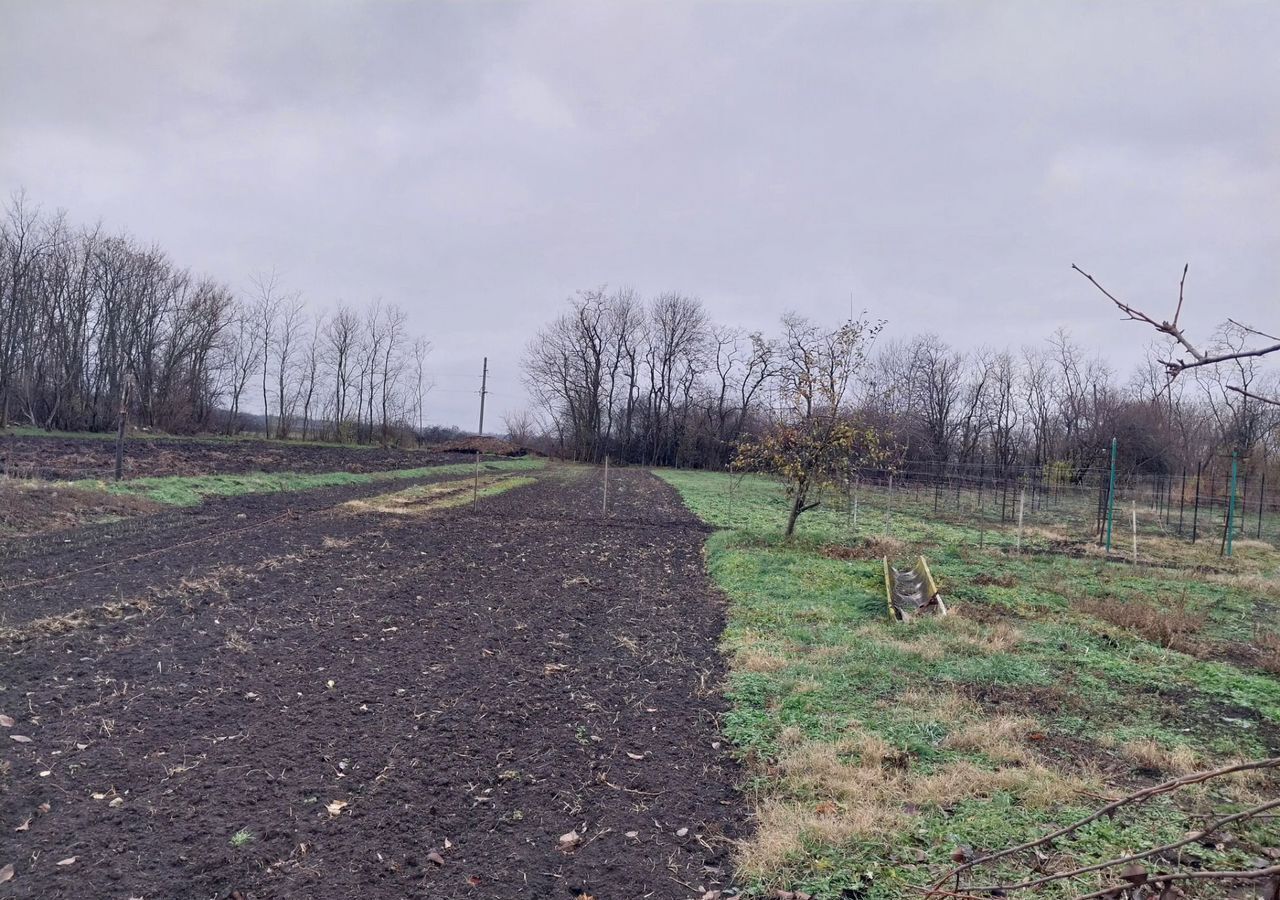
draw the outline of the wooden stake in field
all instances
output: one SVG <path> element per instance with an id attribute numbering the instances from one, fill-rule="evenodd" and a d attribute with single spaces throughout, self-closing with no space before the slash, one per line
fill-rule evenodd
<path id="1" fill-rule="evenodd" d="M 122 382 L 115 455 L 114 481 L 122 480 L 125 442 L 127 427 L 129 387 L 132 376 L 126 375 Z"/>
<path id="2" fill-rule="evenodd" d="M 979 494 L 978 513 L 980 529 L 980 536 L 979 545 L 980 549 L 984 548 L 985 542 L 985 511 L 981 501 L 981 497 Z"/>
<path id="3" fill-rule="evenodd" d="M 860 475 L 856 475 L 854 485 L 852 520 L 853 527 L 856 531 L 858 524 L 859 501 L 860 485 Z"/>
<path id="4" fill-rule="evenodd" d="M 884 536 L 888 536 L 889 532 L 892 508 L 893 490 L 894 479 L 891 473 L 888 478 L 888 490 L 883 527 Z"/>
<path id="5" fill-rule="evenodd" d="M 1132 548 L 1132 561 L 1135 568 L 1138 564 L 1137 549 L 1136 507 L 1136 500 L 1132 503 L 1131 514 Z"/>
<path id="6" fill-rule="evenodd" d="M 480 470 L 481 457 L 481 453 L 477 450 L 473 486 L 473 514 L 478 510 L 478 482 Z"/>
<path id="7" fill-rule="evenodd" d="M 1023 533 L 1023 528 L 1025 501 L 1025 488 L 1021 488 L 1019 496 L 1018 513 L 1018 523 L 1016 545 L 1017 552 L 1021 552 L 1021 548 Z"/>
<path id="8" fill-rule="evenodd" d="M 604 459 L 602 505 L 602 515 L 607 518 L 608 512 L 608 494 L 609 472 L 609 457 L 607 453 Z"/>

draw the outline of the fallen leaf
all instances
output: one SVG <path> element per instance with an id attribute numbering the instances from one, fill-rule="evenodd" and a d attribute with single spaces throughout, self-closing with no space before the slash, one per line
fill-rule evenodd
<path id="1" fill-rule="evenodd" d="M 567 852 L 573 850 L 581 843 L 582 839 L 581 835 L 575 829 L 560 836 L 558 843 L 560 850 Z"/>
<path id="2" fill-rule="evenodd" d="M 115 797 L 108 803 L 109 807 L 116 808 L 123 806 L 125 801 L 122 797 Z"/>
<path id="3" fill-rule="evenodd" d="M 93 800 L 101 800 L 106 799 L 106 793 L 96 792 L 91 795 Z"/>
<path id="4" fill-rule="evenodd" d="M 552 675 L 567 670 L 568 666 L 564 664 L 554 663 L 549 663 L 544 665 L 544 675 Z"/>
<path id="5" fill-rule="evenodd" d="M 628 758 L 638 761 L 645 759 L 645 754 L 639 754 L 628 752 L 626 754 Z"/>
<path id="6" fill-rule="evenodd" d="M 331 817 L 336 817 L 340 815 L 343 809 L 344 809 L 349 805 L 348 801 L 342 800 L 333 800 L 326 805 L 326 809 Z"/>
<path id="7" fill-rule="evenodd" d="M 467 882 L 473 887 L 479 887 L 482 882 L 481 878 L 477 875 L 472 875 L 468 877 Z"/>
<path id="8" fill-rule="evenodd" d="M 37 810 L 41 813 L 47 813 L 51 811 L 51 806 L 48 802 L 44 802 L 38 805 Z"/>
<path id="9" fill-rule="evenodd" d="M 56 866 L 66 866 L 73 865 L 77 861 L 78 857 L 72 856 L 63 859 L 57 862 Z"/>
<path id="10" fill-rule="evenodd" d="M 28 743 L 32 742 L 32 738 L 28 736 L 19 734 L 14 734 L 10 736 L 13 741 L 21 743 Z"/>
<path id="11" fill-rule="evenodd" d="M 815 812 L 819 815 L 833 815 L 838 812 L 838 807 L 834 802 L 828 801 L 824 801 L 816 805 Z"/>
<path id="12" fill-rule="evenodd" d="M 17 832 L 23 832 L 29 830 L 30 825 L 33 820 L 33 817 L 29 817 L 13 830 Z"/>
<path id="13" fill-rule="evenodd" d="M 443 866 L 445 861 L 441 854 L 433 850 L 427 853 L 426 860 L 438 866 Z"/>
<path id="14" fill-rule="evenodd" d="M 12 717 L 4 714 L 0 714 L 0 726 L 8 728 L 8 727 L 14 727 L 15 721 Z"/>
<path id="15" fill-rule="evenodd" d="M 629 831 L 625 833 L 625 837 L 634 839 L 639 836 L 637 831 Z"/>
<path id="16" fill-rule="evenodd" d="M 675 832 L 677 837 L 684 837 L 688 835 L 689 831 L 688 827 L 682 827 Z"/>
<path id="17" fill-rule="evenodd" d="M 0 868 L 0 883 L 4 883 L 11 880 L 15 874 L 15 870 L 13 864 L 7 864 Z"/>

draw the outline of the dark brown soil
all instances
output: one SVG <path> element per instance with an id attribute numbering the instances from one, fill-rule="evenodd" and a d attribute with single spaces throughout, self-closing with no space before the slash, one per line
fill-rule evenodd
<path id="1" fill-rule="evenodd" d="M 158 504 L 144 498 L 109 494 L 13 480 L 0 480 L 0 538 L 26 536 L 64 530 L 86 523 L 153 512 L 159 508 Z"/>
<path id="2" fill-rule="evenodd" d="M 249 472 L 368 472 L 411 468 L 458 461 L 456 455 L 394 448 L 323 446 L 249 440 L 210 440 L 137 437 L 129 437 L 125 461 L 125 477 L 213 474 L 237 474 Z M 18 477 L 69 480 L 110 478 L 114 473 L 114 441 L 104 439 L 0 435 L 0 473 Z"/>
<path id="3" fill-rule="evenodd" d="M 55 547 L 13 546 L 0 568 L 5 584 L 40 574 L 63 575 L 55 584 L 0 590 L 13 632 L 0 641 L 0 710 L 17 721 L 0 732 L 0 866 L 12 862 L 17 875 L 0 889 L 15 897 L 324 898 L 691 897 L 728 884 L 728 838 L 740 832 L 741 802 L 731 787 L 738 774 L 719 737 L 722 607 L 701 568 L 702 533 L 666 485 L 634 469 L 618 473 L 610 522 L 598 520 L 595 492 L 571 470 L 557 470 L 470 509 L 394 517 L 333 510 L 351 489 L 294 495 L 292 516 L 240 536 L 180 546 L 185 540 L 278 514 L 284 497 L 253 497 L 152 517 L 150 523 Z M 81 576 L 65 573 L 145 553 L 153 555 Z M 110 601 L 95 612 L 52 620 L 38 617 Z"/>
<path id="4" fill-rule="evenodd" d="M 504 439 L 493 437 L 480 437 L 472 436 L 436 445 L 433 449 L 440 452 L 473 454 L 478 452 L 487 455 L 513 457 L 525 456 L 533 452 L 529 448 L 523 447 Z"/>

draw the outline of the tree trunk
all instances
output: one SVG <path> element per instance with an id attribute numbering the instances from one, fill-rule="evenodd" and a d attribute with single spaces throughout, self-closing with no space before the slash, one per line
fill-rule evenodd
<path id="1" fill-rule="evenodd" d="M 798 517 L 804 511 L 807 498 L 808 485 L 807 481 L 800 481 L 797 485 L 794 493 L 793 500 L 789 513 L 784 538 L 789 538 L 793 536 Z"/>

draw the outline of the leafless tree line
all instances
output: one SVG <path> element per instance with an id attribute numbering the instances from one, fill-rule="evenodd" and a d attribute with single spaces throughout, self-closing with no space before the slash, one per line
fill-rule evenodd
<path id="1" fill-rule="evenodd" d="M 15 422 L 59 430 L 105 430 L 115 426 L 121 402 L 127 402 L 131 418 L 142 425 L 173 432 L 238 431 L 260 411 L 267 436 L 384 442 L 422 427 L 424 399 L 431 386 L 423 367 L 430 344 L 409 333 L 404 311 L 377 301 L 361 309 L 341 304 L 331 314 L 314 315 L 275 273 L 256 277 L 248 294 L 240 297 L 224 284 L 176 266 L 159 247 L 142 245 L 130 237 L 71 225 L 63 213 L 45 215 L 20 193 L 14 196 L 0 222 L 0 426 Z"/>
<path id="2" fill-rule="evenodd" d="M 1280 381 L 1258 356 L 1241 356 L 1226 366 L 1194 367 L 1185 378 L 1170 381 L 1159 348 L 1126 379 L 1064 330 L 1023 348 L 956 348 L 938 335 L 894 336 L 891 326 L 882 333 L 850 389 L 850 408 L 862 421 L 875 425 L 895 452 L 897 465 L 932 471 L 979 464 L 1004 471 L 1023 466 L 1058 466 L 1066 478 L 1102 462 L 1114 436 L 1124 448 L 1124 463 L 1134 474 L 1171 474 L 1222 452 L 1263 453 L 1274 447 L 1280 409 L 1253 396 L 1280 392 Z M 740 438 L 767 430 L 788 407 L 794 387 L 786 375 L 803 363 L 805 330 L 814 327 L 799 316 L 785 315 L 776 334 L 751 333 L 713 322 L 697 299 L 674 292 L 646 300 L 630 290 L 592 289 L 572 297 L 565 312 L 541 330 L 528 346 L 524 373 L 542 431 L 559 452 L 580 460 L 613 459 L 653 465 L 724 466 Z M 1213 354 L 1236 345 L 1248 335 L 1228 325 L 1214 338 Z M 521 421 L 521 430 L 537 430 L 532 422 Z M 1243 384 L 1245 393 L 1226 388 Z"/>

